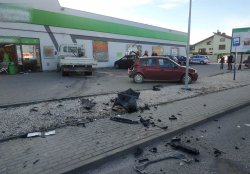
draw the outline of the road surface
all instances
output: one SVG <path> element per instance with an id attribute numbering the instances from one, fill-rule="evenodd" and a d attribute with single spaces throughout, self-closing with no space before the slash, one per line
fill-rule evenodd
<path id="1" fill-rule="evenodd" d="M 188 158 L 193 160 L 190 164 L 175 159 L 165 160 L 147 166 L 146 171 L 151 174 L 184 174 L 182 173 L 189 174 L 199 173 L 206 174 L 245 174 L 250 173 L 250 133 L 249 135 L 250 127 L 250 106 L 249 106 L 232 113 L 226 114 L 219 118 L 210 121 L 202 125 L 190 129 L 175 135 L 172 137 L 180 137 L 182 144 L 198 149 L 200 153 L 199 155 L 192 155 L 186 154 Z M 93 174 L 135 174 L 139 173 L 134 170 L 135 160 L 142 156 L 136 158 L 132 152 L 119 157 L 117 157 L 100 166 L 94 166 L 95 170 L 90 170 L 82 173 Z M 149 151 L 155 147 L 159 154 L 155 153 L 157 155 L 169 152 L 175 152 L 167 143 L 171 141 L 171 138 L 158 141 L 151 145 L 143 148 L 143 155 L 150 154 L 155 154 Z M 221 153 L 216 158 L 215 149 L 221 150 Z"/>

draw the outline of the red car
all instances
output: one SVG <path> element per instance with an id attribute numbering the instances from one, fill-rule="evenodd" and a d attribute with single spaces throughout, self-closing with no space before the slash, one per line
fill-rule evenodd
<path id="1" fill-rule="evenodd" d="M 168 58 L 164 57 L 156 57 L 152 56 L 154 57 L 145 57 L 141 58 L 134 62 L 133 66 L 132 67 L 128 69 L 128 73 L 129 77 L 133 79 L 135 83 L 141 83 L 146 79 L 152 80 L 169 81 L 180 81 L 185 84 L 185 75 L 186 67 L 180 65 Z M 193 69 L 194 68 L 189 68 L 188 82 L 190 83 L 197 80 L 198 76 L 197 70 Z"/>

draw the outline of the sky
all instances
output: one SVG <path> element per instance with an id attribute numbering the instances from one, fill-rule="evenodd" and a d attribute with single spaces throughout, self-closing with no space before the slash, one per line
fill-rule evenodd
<path id="1" fill-rule="evenodd" d="M 188 26 L 189 4 L 190 0 L 126 0 L 124 1 L 118 0 L 59 0 L 61 6 L 65 7 L 94 13 L 118 18 L 132 21 L 156 26 L 181 31 L 188 32 Z M 191 17 L 190 45 L 196 43 L 213 35 L 213 32 L 217 32 L 218 30 L 225 33 L 230 36 L 232 35 L 232 29 L 237 28 L 250 27 L 250 15 L 249 10 L 250 4 L 250 0 L 192 0 Z"/>

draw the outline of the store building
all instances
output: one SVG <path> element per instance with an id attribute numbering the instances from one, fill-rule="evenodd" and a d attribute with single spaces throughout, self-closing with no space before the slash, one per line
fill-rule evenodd
<path id="1" fill-rule="evenodd" d="M 146 49 L 149 54 L 156 52 L 161 55 L 186 55 L 186 51 L 187 33 L 162 28 L 100 15 L 61 7 L 57 0 L 12 0 L 11 2 L 4 0 L 0 4 L 0 62 L 3 61 L 3 55 L 7 53 L 11 61 L 18 65 L 19 70 L 43 71 L 56 70 L 58 61 L 56 53 L 60 44 L 69 44 L 76 43 L 84 46 L 86 50 L 86 57 L 94 57 L 98 62 L 97 67 L 107 67 L 112 66 L 115 61 L 123 56 L 128 50 L 139 51 L 142 55 Z"/>

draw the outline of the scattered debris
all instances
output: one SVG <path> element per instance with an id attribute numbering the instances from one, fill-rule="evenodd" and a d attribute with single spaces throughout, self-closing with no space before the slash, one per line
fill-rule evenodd
<path id="1" fill-rule="evenodd" d="M 5 132 L 6 131 L 2 131 L 3 135 Z"/>
<path id="2" fill-rule="evenodd" d="M 199 154 L 199 150 L 195 148 L 184 145 L 179 142 L 172 142 L 170 143 L 171 147 L 172 147 L 177 150 L 181 150 L 182 151 L 190 154 L 197 155 Z"/>
<path id="3" fill-rule="evenodd" d="M 148 150 L 153 153 L 157 153 L 157 148 L 155 147 L 152 148 Z"/>
<path id="4" fill-rule="evenodd" d="M 199 141 L 199 138 L 196 138 L 196 141 Z"/>
<path id="5" fill-rule="evenodd" d="M 161 122 L 161 119 L 156 120 L 159 122 Z"/>
<path id="6" fill-rule="evenodd" d="M 96 143 L 97 145 L 101 143 L 99 142 L 98 140 Z"/>
<path id="7" fill-rule="evenodd" d="M 235 146 L 235 149 L 238 150 L 240 148 L 237 146 Z"/>
<path id="8" fill-rule="evenodd" d="M 38 112 L 38 107 L 34 107 L 30 109 L 30 112 Z"/>
<path id="9" fill-rule="evenodd" d="M 221 129 L 221 127 L 219 126 L 216 128 Z"/>
<path id="10" fill-rule="evenodd" d="M 237 125 L 237 128 L 241 128 L 241 126 L 239 125 Z"/>
<path id="11" fill-rule="evenodd" d="M 50 116 L 54 115 L 49 111 L 44 113 L 41 115 L 46 115 Z"/>
<path id="12" fill-rule="evenodd" d="M 182 114 L 181 113 L 177 113 L 177 115 L 182 116 Z"/>
<path id="13" fill-rule="evenodd" d="M 62 107 L 63 105 L 64 104 L 61 104 L 57 105 L 57 107 Z"/>
<path id="14" fill-rule="evenodd" d="M 112 110 L 119 113 L 126 113 L 127 112 L 126 109 L 121 106 L 117 105 L 118 106 L 114 106 L 113 105 Z"/>
<path id="15" fill-rule="evenodd" d="M 159 107 L 155 106 L 153 107 L 156 109 Z"/>
<path id="16" fill-rule="evenodd" d="M 218 119 L 214 119 L 213 121 L 218 122 Z"/>
<path id="17" fill-rule="evenodd" d="M 164 125 L 154 125 L 157 126 L 159 128 L 163 129 L 164 130 L 168 129 L 168 126 Z"/>
<path id="18" fill-rule="evenodd" d="M 180 142 L 181 140 L 181 138 L 179 137 L 173 137 L 171 140 L 172 144 L 174 142 Z"/>
<path id="19" fill-rule="evenodd" d="M 139 109 L 141 112 L 141 113 L 145 110 L 150 110 L 150 108 L 148 104 L 145 104 L 144 107 L 139 107 Z"/>
<path id="20" fill-rule="evenodd" d="M 174 115 L 171 115 L 171 117 L 169 117 L 169 120 L 176 120 L 178 118 Z"/>
<path id="21" fill-rule="evenodd" d="M 135 158 L 136 157 L 140 156 L 143 152 L 143 149 L 139 147 L 137 147 L 135 152 L 134 153 Z"/>
<path id="22" fill-rule="evenodd" d="M 223 152 L 224 154 L 226 153 L 218 149 L 214 148 L 213 147 L 214 151 L 215 157 L 217 157 L 221 155 Z"/>
<path id="23" fill-rule="evenodd" d="M 240 139 L 245 140 L 245 138 L 243 137 Z"/>
<path id="24" fill-rule="evenodd" d="M 206 107 L 208 105 L 205 104 L 202 106 Z"/>
<path id="25" fill-rule="evenodd" d="M 38 158 L 37 160 L 32 163 L 35 164 L 40 161 Z"/>
<path id="26" fill-rule="evenodd" d="M 243 124 L 246 126 L 250 127 L 250 124 Z"/>
<path id="27" fill-rule="evenodd" d="M 27 166 L 27 162 L 29 161 L 25 161 L 23 164 L 23 168 L 26 168 Z"/>
<path id="28" fill-rule="evenodd" d="M 155 85 L 154 87 L 153 85 L 153 91 L 160 91 L 160 88 L 159 87 Z"/>
<path id="29" fill-rule="evenodd" d="M 104 105 L 109 106 L 109 103 L 103 103 Z"/>
<path id="30" fill-rule="evenodd" d="M 115 117 L 111 117 L 110 120 L 123 123 L 134 124 L 139 124 L 139 121 L 138 120 L 134 120 L 120 117 L 118 116 L 113 116 Z"/>
<path id="31" fill-rule="evenodd" d="M 146 173 L 146 172 L 145 168 L 150 164 L 158 162 L 163 160 L 172 159 L 178 159 L 187 163 L 189 163 L 191 160 L 187 158 L 184 154 L 176 152 L 167 152 L 169 153 L 164 153 L 158 154 L 160 153 L 148 155 L 141 158 L 137 160 L 136 159 L 135 170 L 138 171 L 140 173 Z"/>
<path id="32" fill-rule="evenodd" d="M 122 94 L 133 96 L 137 99 L 139 99 L 140 93 L 141 92 L 137 92 L 133 90 L 130 88 L 127 90 L 119 93 Z"/>
<path id="33" fill-rule="evenodd" d="M 200 160 L 196 158 L 194 158 L 195 163 L 196 162 L 200 162 Z"/>
<path id="34" fill-rule="evenodd" d="M 118 98 L 115 99 L 114 103 L 112 108 L 118 105 L 119 106 L 123 107 L 128 113 L 132 113 L 137 111 L 138 110 L 137 107 L 136 99 L 138 99 L 140 94 L 139 92 L 136 92 L 131 89 L 129 89 L 123 92 L 118 93 Z"/>
<path id="35" fill-rule="evenodd" d="M 72 116 L 70 117 L 66 117 L 65 122 L 66 125 L 71 126 L 80 126 L 85 127 L 85 125 L 87 121 L 85 121 L 89 118 L 87 117 L 86 119 L 76 118 Z M 92 120 L 93 123 L 93 118 L 91 118 Z M 90 119 L 89 122 L 91 122 Z"/>
<path id="36" fill-rule="evenodd" d="M 94 102 L 93 101 L 93 100 L 82 98 L 81 101 L 82 106 L 83 104 L 83 108 L 86 108 L 84 109 L 89 110 L 93 108 L 94 107 L 96 103 Z"/>
<path id="37" fill-rule="evenodd" d="M 186 142 L 189 143 L 192 141 L 188 139 Z"/>
<path id="38" fill-rule="evenodd" d="M 29 133 L 22 137 L 28 138 L 33 137 L 39 137 L 37 136 L 43 137 L 51 135 L 55 135 L 55 130 L 51 131 L 47 131 L 49 132 L 41 131 L 43 132 L 37 132 Z"/>
<path id="39" fill-rule="evenodd" d="M 148 128 L 150 124 L 150 119 L 145 119 L 141 117 L 140 120 L 140 121 L 143 125 L 143 126 Z"/>

